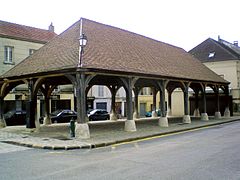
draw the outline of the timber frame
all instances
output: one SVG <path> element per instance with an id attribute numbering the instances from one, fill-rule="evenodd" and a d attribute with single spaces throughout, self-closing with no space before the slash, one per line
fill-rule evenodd
<path id="1" fill-rule="evenodd" d="M 38 91 L 41 91 L 44 96 L 45 102 L 45 109 L 47 120 L 43 123 L 47 124 L 51 124 L 49 117 L 49 99 L 54 88 L 59 85 L 63 85 L 72 84 L 74 88 L 74 93 L 77 103 L 77 123 L 86 125 L 88 121 L 86 114 L 86 97 L 90 88 L 95 85 L 103 85 L 109 88 L 112 95 L 112 112 L 114 115 L 114 108 L 116 92 L 121 86 L 126 90 L 127 113 L 127 118 L 125 126 L 125 131 L 136 131 L 136 127 L 134 119 L 138 117 L 138 94 L 143 87 L 151 87 L 153 90 L 153 110 L 156 111 L 156 95 L 159 90 L 160 94 L 160 98 L 162 115 L 159 121 L 162 121 L 162 118 L 166 121 L 163 126 L 168 126 L 165 108 L 165 89 L 168 93 L 168 98 L 171 102 L 171 94 L 177 88 L 181 88 L 184 94 L 184 112 L 183 123 L 191 123 L 188 107 L 188 93 L 190 88 L 194 91 L 196 98 L 196 109 L 198 109 L 198 94 L 202 93 L 204 101 L 204 110 L 203 115 L 206 115 L 206 87 L 210 87 L 216 94 L 216 103 L 217 105 L 216 112 L 219 112 L 219 90 L 222 89 L 222 92 L 227 96 L 229 96 L 228 85 L 219 83 L 209 82 L 192 81 L 185 79 L 181 79 L 161 77 L 158 78 L 153 76 L 146 75 L 146 76 L 134 74 L 111 72 L 105 72 L 90 70 L 88 69 L 76 68 L 74 72 L 72 70 L 68 72 L 65 70 L 61 72 L 56 72 L 47 74 L 26 76 L 26 77 L 19 79 L 15 77 L 7 79 L 1 79 L 0 84 L 0 112 L 1 126 L 6 126 L 3 116 L 3 110 L 4 98 L 12 89 L 21 84 L 27 84 L 29 93 L 27 105 L 27 111 L 26 128 L 39 128 L 39 122 L 36 118 L 36 104 Z M 88 132 L 87 137 L 80 132 L 79 136 L 84 138 L 89 138 L 90 134 Z M 227 110 L 230 102 L 226 101 L 226 108 Z M 172 109 L 170 102 L 168 108 Z M 163 123 L 159 122 L 159 126 Z M 133 107 L 133 101 L 135 102 Z"/>
<path id="2" fill-rule="evenodd" d="M 77 110 L 77 122 L 75 131 L 76 137 L 83 138 L 89 138 L 90 134 L 86 114 L 86 100 L 87 93 L 93 85 L 103 85 L 109 88 L 112 95 L 112 119 L 116 119 L 114 113 L 114 108 L 116 92 L 120 87 L 124 88 L 126 93 L 127 115 L 125 126 L 125 131 L 137 131 L 134 119 L 138 117 L 138 94 L 143 87 L 151 87 L 153 90 L 153 111 L 156 111 L 156 95 L 159 90 L 160 97 L 162 116 L 159 120 L 159 126 L 168 127 L 168 122 L 165 104 L 165 91 L 168 91 L 169 109 L 171 109 L 171 94 L 176 88 L 180 88 L 184 94 L 184 110 L 183 123 L 191 123 L 191 120 L 188 108 L 189 104 L 189 89 L 194 90 L 196 97 L 196 115 L 198 111 L 198 94 L 201 93 L 204 98 L 204 111 L 201 115 L 202 120 L 208 120 L 206 109 L 206 87 L 210 87 L 215 92 L 217 105 L 216 114 L 219 114 L 219 92 L 223 93 L 229 97 L 228 82 L 210 70 L 197 60 L 181 48 L 164 43 L 141 35 L 83 18 L 79 20 L 40 49 L 4 74 L 0 78 L 0 126 L 5 127 L 6 125 L 3 114 L 4 99 L 11 90 L 21 84 L 26 84 L 28 87 L 28 91 L 26 127 L 39 129 L 40 125 L 36 117 L 37 95 L 41 92 L 45 99 L 45 115 L 44 124 L 51 124 L 49 117 L 49 99 L 54 88 L 60 85 L 72 84 L 74 88 L 74 95 L 76 100 Z M 88 43 L 84 48 L 80 45 L 79 40 L 83 35 L 87 35 Z M 227 99 L 225 116 L 229 116 L 229 103 Z"/>

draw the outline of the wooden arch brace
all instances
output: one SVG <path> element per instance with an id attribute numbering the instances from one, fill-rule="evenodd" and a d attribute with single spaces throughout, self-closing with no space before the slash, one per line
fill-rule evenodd
<path id="1" fill-rule="evenodd" d="M 132 97 L 132 92 L 135 84 L 138 78 L 128 77 L 126 78 L 120 78 L 123 83 L 124 88 L 126 92 L 127 109 L 127 120 L 133 120 L 133 112 Z"/>
<path id="2" fill-rule="evenodd" d="M 77 122 L 82 124 L 86 123 L 86 89 L 89 83 L 94 77 L 96 75 L 85 75 L 84 73 L 80 72 L 76 72 L 76 75 L 67 74 L 65 75 L 72 83 L 74 85 L 75 93 L 74 93 L 76 97 L 77 101 Z"/>

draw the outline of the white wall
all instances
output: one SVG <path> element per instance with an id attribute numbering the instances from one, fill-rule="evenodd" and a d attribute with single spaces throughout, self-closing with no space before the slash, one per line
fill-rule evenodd
<path id="1" fill-rule="evenodd" d="M 175 90 L 172 94 L 172 115 L 175 116 L 183 116 L 184 114 L 184 98 L 182 90 Z"/>
<path id="2" fill-rule="evenodd" d="M 18 40 L 11 39 L 5 38 L 0 37 L 0 75 L 7 71 L 8 70 L 13 67 L 24 59 L 29 56 L 29 49 L 36 49 L 36 50 L 43 46 L 43 44 L 30 42 Z M 4 47 L 6 46 L 10 46 L 14 47 L 13 52 L 13 63 L 15 63 L 11 65 L 9 64 L 4 64 Z"/>
<path id="3" fill-rule="evenodd" d="M 209 62 L 203 64 L 206 65 L 206 66 L 217 74 L 219 75 L 223 75 L 225 80 L 231 82 L 230 87 L 232 89 L 238 89 L 239 87 L 239 69 L 240 71 L 239 62 L 236 60 L 230 60 L 232 61 L 227 61 Z"/>

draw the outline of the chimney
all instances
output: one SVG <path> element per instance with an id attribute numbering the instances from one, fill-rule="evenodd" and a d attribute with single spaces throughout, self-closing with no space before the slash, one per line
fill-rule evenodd
<path id="1" fill-rule="evenodd" d="M 238 48 L 238 41 L 234 41 L 233 43 L 235 47 L 236 45 Z"/>
<path id="2" fill-rule="evenodd" d="M 51 23 L 48 28 L 48 29 L 50 32 L 54 32 L 54 27 L 52 23 Z"/>

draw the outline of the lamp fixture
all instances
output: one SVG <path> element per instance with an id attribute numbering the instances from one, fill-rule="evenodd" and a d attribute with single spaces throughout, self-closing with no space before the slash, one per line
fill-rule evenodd
<path id="1" fill-rule="evenodd" d="M 87 36 L 84 34 L 83 33 L 80 37 L 79 42 L 80 47 L 82 47 L 82 48 L 86 46 L 87 42 Z"/>
<path id="2" fill-rule="evenodd" d="M 87 36 L 83 33 L 82 33 L 79 39 L 79 44 L 80 48 L 79 49 L 79 60 L 78 67 L 82 67 L 82 57 L 84 52 L 83 48 L 84 50 L 84 48 L 87 44 Z"/>

